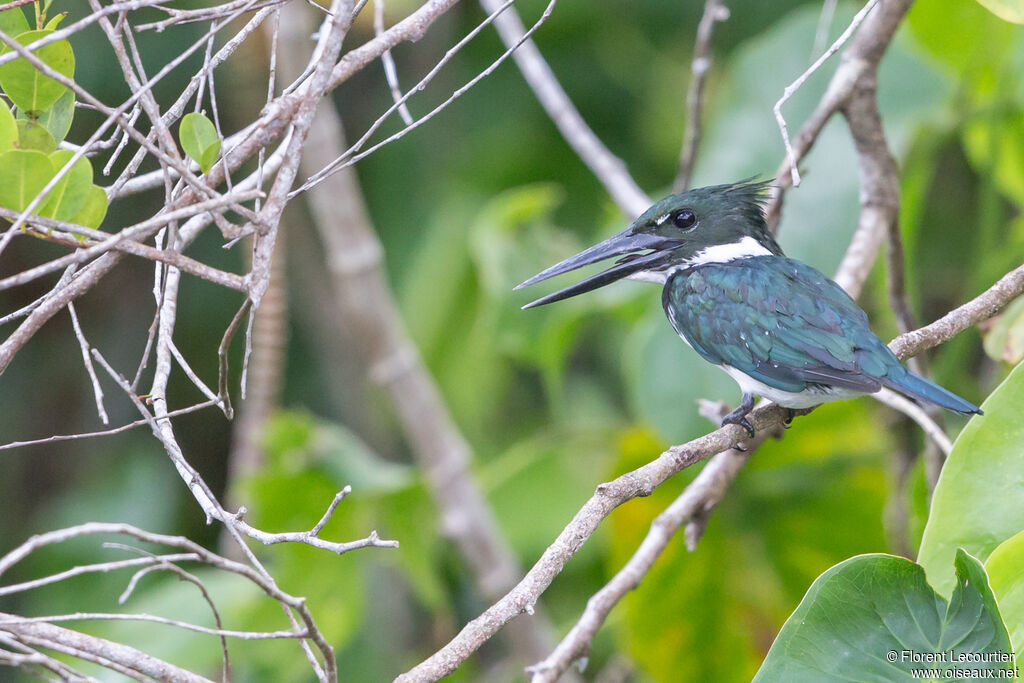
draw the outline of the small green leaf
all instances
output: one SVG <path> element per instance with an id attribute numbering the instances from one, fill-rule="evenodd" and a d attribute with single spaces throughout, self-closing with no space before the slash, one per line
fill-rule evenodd
<path id="1" fill-rule="evenodd" d="M 221 144 L 219 138 L 217 141 L 206 148 L 198 162 L 203 173 L 206 174 L 212 169 L 219 157 Z"/>
<path id="2" fill-rule="evenodd" d="M 63 20 L 67 17 L 68 13 L 66 12 L 61 12 L 56 15 L 49 20 L 46 24 L 44 28 L 47 30 L 55 30 Z"/>
<path id="3" fill-rule="evenodd" d="M 954 581 L 950 567 L 957 548 L 961 547 L 983 560 L 1002 542 L 1024 529 L 1024 419 L 1024 363 L 1017 366 L 983 403 L 984 415 L 973 417 L 960 433 L 944 466 L 934 493 L 917 561 L 926 569 L 930 584 L 944 595 L 953 589 Z"/>
<path id="4" fill-rule="evenodd" d="M 44 205 L 37 213 L 42 216 L 64 221 L 70 221 L 82 210 L 90 193 L 93 173 L 91 165 L 87 158 L 81 156 L 50 192 Z M 53 166 L 53 172 L 56 173 L 68 163 L 75 154 L 69 150 L 59 150 L 48 156 Z"/>
<path id="5" fill-rule="evenodd" d="M 91 185 L 88 189 L 85 202 L 81 210 L 69 222 L 86 227 L 98 229 L 106 215 L 108 204 L 107 194 L 102 188 L 96 185 Z"/>
<path id="6" fill-rule="evenodd" d="M 10 150 L 0 155 L 0 206 L 18 211 L 24 210 L 33 199 L 37 196 L 54 174 L 52 163 L 46 155 L 36 150 Z"/>
<path id="7" fill-rule="evenodd" d="M 1024 0 L 976 0 L 984 7 L 997 16 L 1006 21 L 1019 24 L 1024 24 Z"/>
<path id="8" fill-rule="evenodd" d="M 18 142 L 18 129 L 15 119 L 6 103 L 0 99 L 0 153 L 16 147 Z"/>
<path id="9" fill-rule="evenodd" d="M 57 144 L 64 140 L 71 126 L 74 114 L 75 95 L 72 90 L 66 89 L 63 95 L 50 107 L 36 116 L 34 121 L 46 128 Z M 25 112 L 19 109 L 15 116 L 20 120 L 31 120 Z"/>
<path id="10" fill-rule="evenodd" d="M 0 85 L 17 107 L 33 115 L 43 112 L 56 102 L 68 88 L 44 75 L 22 57 L 0 66 Z M 37 49 L 34 53 L 38 59 L 55 71 L 69 78 L 74 78 L 75 59 L 71 44 L 66 40 L 60 40 Z M 22 33 L 14 39 L 22 45 L 28 45 L 53 33 L 47 29 Z M 5 54 L 12 50 L 5 45 L 0 54 Z"/>
<path id="11" fill-rule="evenodd" d="M 938 669 L 937 680 L 961 680 L 960 676 L 950 676 L 955 669 L 969 669 L 981 672 L 1007 669 L 1011 646 L 982 564 L 961 549 L 955 557 L 957 584 L 949 603 L 929 586 L 922 567 L 904 558 L 880 554 L 856 556 L 833 567 L 817 578 L 776 639 L 753 683 L 820 683 L 830 681 L 880 681 L 913 683 L 922 679 L 913 675 L 913 669 Z M 993 661 L 971 661 L 977 659 L 997 659 Z"/>
<path id="12" fill-rule="evenodd" d="M 993 319 L 992 325 L 984 336 L 984 349 L 989 356 L 996 360 L 1016 364 L 1024 359 L 1024 297 L 1019 297 L 1006 308 L 997 318 Z"/>
<path id="13" fill-rule="evenodd" d="M 17 36 L 30 30 L 30 26 L 24 13 L 20 7 L 10 9 L 0 12 L 0 31 L 11 37 Z"/>
<path id="14" fill-rule="evenodd" d="M 217 159 L 220 152 L 221 144 L 214 125 L 206 116 L 196 113 L 191 113 L 183 117 L 180 125 L 179 134 L 181 145 L 187 155 L 199 164 L 201 169 L 204 174 L 208 173 Z"/>
<path id="15" fill-rule="evenodd" d="M 999 545 L 991 554 L 985 564 L 991 586 L 999 605 L 999 609 L 1010 635 L 1018 661 L 1024 654 L 1024 530 Z"/>
<path id="16" fill-rule="evenodd" d="M 18 119 L 16 123 L 18 132 L 18 148 L 25 150 L 36 150 L 48 155 L 57 150 L 57 144 L 50 132 L 41 124 L 27 119 Z"/>

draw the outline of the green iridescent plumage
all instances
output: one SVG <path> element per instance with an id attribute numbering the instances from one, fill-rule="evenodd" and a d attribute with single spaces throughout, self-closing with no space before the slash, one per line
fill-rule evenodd
<path id="1" fill-rule="evenodd" d="M 870 329 L 866 315 L 839 286 L 811 267 L 789 258 L 762 256 L 704 265 L 677 271 L 668 280 L 663 291 L 663 304 L 672 326 L 709 362 L 735 367 L 757 380 L 782 391 L 800 392 L 812 385 L 831 385 L 863 392 L 877 391 L 890 373 L 898 375 L 904 367 Z"/>

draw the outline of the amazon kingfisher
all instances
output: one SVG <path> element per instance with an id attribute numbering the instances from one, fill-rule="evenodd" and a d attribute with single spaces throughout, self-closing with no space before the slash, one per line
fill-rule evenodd
<path id="1" fill-rule="evenodd" d="M 738 424 L 753 437 L 755 431 L 746 417 L 753 407 L 756 394 L 791 410 L 810 407 L 829 401 L 877 392 L 884 386 L 915 399 L 965 414 L 982 414 L 977 406 L 908 370 L 870 328 L 867 316 L 839 285 L 811 266 L 786 257 L 768 228 L 763 208 L 768 183 L 746 180 L 739 183 L 700 188 L 668 196 L 651 206 L 627 229 L 547 269 L 518 285 L 518 289 L 611 257 L 619 257 L 612 267 L 522 307 L 530 308 L 562 300 L 626 278 L 663 284 L 662 303 L 669 321 L 681 338 L 706 360 L 722 368 L 738 383 L 743 395 L 741 405 L 722 420 L 722 425 Z"/>

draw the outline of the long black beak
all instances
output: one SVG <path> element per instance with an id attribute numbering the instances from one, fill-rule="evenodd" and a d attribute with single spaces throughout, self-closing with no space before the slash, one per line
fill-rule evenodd
<path id="1" fill-rule="evenodd" d="M 615 265 L 582 281 L 534 301 L 521 308 L 527 309 L 558 301 L 590 291 L 619 280 L 637 272 L 655 267 L 666 260 L 667 252 L 681 243 L 659 236 L 646 233 L 632 234 L 632 226 L 624 231 L 597 244 L 537 274 L 514 288 L 519 289 L 567 272 L 616 256 L 627 255 Z M 653 250 L 646 254 L 638 253 L 646 250 Z"/>

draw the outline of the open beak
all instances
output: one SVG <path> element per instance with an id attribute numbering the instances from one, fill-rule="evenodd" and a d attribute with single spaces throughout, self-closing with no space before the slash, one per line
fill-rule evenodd
<path id="1" fill-rule="evenodd" d="M 616 256 L 624 256 L 611 267 L 577 283 L 536 300 L 522 307 L 527 309 L 558 301 L 590 291 L 619 280 L 639 271 L 655 268 L 666 261 L 670 251 L 681 244 L 680 242 L 656 235 L 645 233 L 632 234 L 632 226 L 624 231 L 597 244 L 539 273 L 514 288 L 519 289 L 567 272 Z M 640 253 L 649 250 L 649 253 Z"/>

